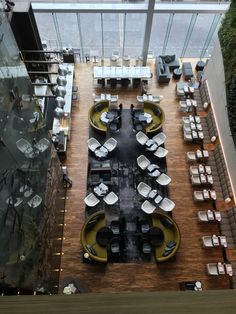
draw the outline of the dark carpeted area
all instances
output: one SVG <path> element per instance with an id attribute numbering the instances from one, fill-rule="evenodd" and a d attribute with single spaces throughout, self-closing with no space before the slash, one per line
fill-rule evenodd
<path id="1" fill-rule="evenodd" d="M 166 171 L 166 162 L 165 158 L 159 159 L 151 153 L 147 152 L 136 140 L 135 132 L 133 131 L 130 110 L 122 110 L 122 126 L 119 132 L 110 134 L 107 132 L 106 136 L 101 135 L 90 127 L 90 137 L 95 137 L 102 145 L 108 138 L 112 137 L 116 139 L 118 143 L 116 148 L 109 156 L 110 160 L 97 161 L 93 153 L 89 152 L 88 183 L 88 190 L 92 191 L 93 185 L 97 182 L 93 182 L 94 165 L 108 161 L 110 164 L 110 188 L 118 195 L 119 199 L 118 203 L 109 208 L 102 200 L 94 209 L 86 208 L 88 215 L 97 210 L 105 209 L 107 223 L 108 227 L 112 221 L 119 220 L 120 224 L 120 244 L 121 252 L 118 257 L 109 256 L 111 261 L 126 262 L 130 262 L 146 260 L 152 260 L 152 254 L 145 256 L 147 254 L 142 254 L 142 235 L 140 229 L 140 221 L 147 221 L 151 226 L 151 217 L 141 210 L 141 205 L 144 200 L 136 191 L 137 185 L 142 181 L 150 185 L 153 189 L 157 189 L 163 197 L 168 195 L 168 188 L 159 186 L 152 177 L 147 177 L 145 172 L 138 168 L 136 159 L 139 155 L 144 154 L 151 162 L 159 165 L 162 171 Z"/>

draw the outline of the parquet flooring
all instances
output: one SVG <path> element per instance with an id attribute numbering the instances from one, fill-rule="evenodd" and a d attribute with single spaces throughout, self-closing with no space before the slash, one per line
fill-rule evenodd
<path id="1" fill-rule="evenodd" d="M 67 193 L 64 233 L 64 238 L 62 250 L 64 254 L 61 260 L 61 269 L 60 280 L 67 276 L 79 279 L 88 287 L 91 292 L 114 292 L 175 290 L 179 290 L 179 283 L 183 281 L 200 280 L 203 285 L 203 289 L 223 289 L 231 287 L 228 276 L 206 276 L 206 263 L 223 261 L 223 251 L 219 248 L 206 249 L 202 248 L 201 239 L 203 235 L 220 234 L 216 223 L 209 224 L 199 223 L 197 219 L 197 210 L 210 208 L 209 204 L 197 204 L 192 201 L 193 188 L 190 184 L 188 172 L 189 166 L 186 162 L 186 152 L 197 148 L 198 146 L 190 144 L 184 144 L 181 126 L 181 115 L 178 110 L 178 102 L 175 95 L 175 81 L 171 80 L 168 85 L 159 86 L 156 78 L 154 61 L 149 62 L 153 76 L 148 86 L 148 91 L 156 95 L 164 95 L 161 105 L 165 112 L 166 118 L 164 130 L 167 136 L 166 147 L 169 151 L 167 158 L 168 174 L 172 179 L 169 189 L 171 199 L 177 204 L 172 215 L 178 224 L 181 232 L 181 245 L 174 261 L 161 264 L 151 263 L 130 263 L 120 264 L 116 263 L 104 265 L 82 263 L 82 248 L 80 242 L 80 232 L 85 216 L 84 210 L 85 206 L 83 200 L 86 194 L 87 164 L 87 141 L 89 132 L 88 111 L 93 102 L 93 93 L 108 92 L 119 95 L 119 100 L 125 108 L 129 108 L 131 103 L 136 103 L 136 97 L 140 91 L 131 88 L 126 90 L 118 89 L 112 91 L 108 88 L 102 90 L 98 88 L 92 77 L 93 64 L 76 64 L 75 71 L 75 85 L 79 85 L 80 100 L 74 103 L 72 114 L 71 139 L 69 143 L 66 163 L 69 175 L 73 182 L 73 186 Z"/>

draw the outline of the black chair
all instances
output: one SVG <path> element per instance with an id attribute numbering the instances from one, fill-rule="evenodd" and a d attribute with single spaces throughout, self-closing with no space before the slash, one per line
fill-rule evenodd
<path id="1" fill-rule="evenodd" d="M 126 78 L 122 78 L 124 79 L 121 79 L 121 83 L 122 87 L 128 87 L 129 83 L 130 85 L 130 80 Z"/>
<path id="2" fill-rule="evenodd" d="M 142 131 L 144 129 L 144 125 L 139 121 L 137 119 L 133 118 L 132 120 L 133 124 L 133 130 L 136 132 Z"/>
<path id="3" fill-rule="evenodd" d="M 110 227 L 110 228 L 112 231 L 114 235 L 118 235 L 120 234 L 120 230 L 119 221 L 112 221 Z"/>
<path id="4" fill-rule="evenodd" d="M 146 254 L 150 254 L 151 252 L 151 247 L 150 243 L 146 242 L 144 242 L 142 246 L 142 253 Z"/>
<path id="5" fill-rule="evenodd" d="M 135 88 L 139 87 L 141 83 L 141 79 L 139 78 L 133 78 L 133 87 Z"/>
<path id="6" fill-rule="evenodd" d="M 120 247 L 119 242 L 114 242 L 116 241 L 112 242 L 110 247 L 111 251 L 111 253 L 115 254 L 119 254 L 120 252 Z"/>
<path id="7" fill-rule="evenodd" d="M 116 87 L 117 83 L 117 79 L 113 78 L 108 80 L 107 79 L 107 83 L 112 87 Z"/>
<path id="8" fill-rule="evenodd" d="M 113 121 L 108 124 L 108 129 L 111 131 L 109 132 L 115 133 L 119 131 L 121 127 L 121 118 L 119 115 L 118 117 L 113 120 Z"/>
<path id="9" fill-rule="evenodd" d="M 147 221 L 141 221 L 140 224 L 141 232 L 144 233 L 148 233 L 150 229 L 150 225 L 149 224 Z"/>
<path id="10" fill-rule="evenodd" d="M 103 77 L 102 79 L 98 79 L 97 82 L 97 83 L 102 85 L 103 89 L 105 86 L 105 80 Z"/>

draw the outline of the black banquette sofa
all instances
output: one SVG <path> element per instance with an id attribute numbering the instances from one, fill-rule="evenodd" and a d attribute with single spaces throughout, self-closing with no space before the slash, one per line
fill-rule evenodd
<path id="1" fill-rule="evenodd" d="M 179 68 L 180 64 L 178 60 L 179 59 L 176 59 L 175 55 L 167 55 L 163 56 L 160 56 L 156 57 L 156 68 L 157 78 L 159 83 L 169 83 L 170 79 L 170 72 L 177 68 Z"/>

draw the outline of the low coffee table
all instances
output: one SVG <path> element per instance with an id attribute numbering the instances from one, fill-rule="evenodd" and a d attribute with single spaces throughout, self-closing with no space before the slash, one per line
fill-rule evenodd
<path id="1" fill-rule="evenodd" d="M 110 242 L 113 236 L 113 233 L 111 229 L 107 227 L 102 227 L 102 228 L 98 230 L 96 237 L 96 240 L 98 244 L 104 247 L 106 247 Z"/>

